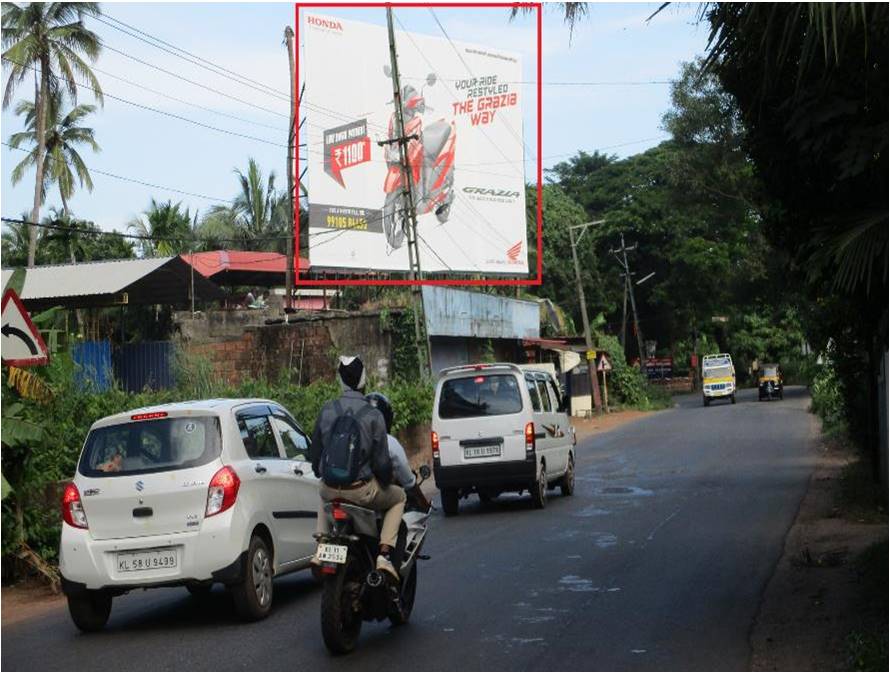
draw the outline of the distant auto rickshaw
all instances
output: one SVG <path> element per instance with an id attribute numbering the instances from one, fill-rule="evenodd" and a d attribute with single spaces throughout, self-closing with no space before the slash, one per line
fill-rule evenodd
<path id="1" fill-rule="evenodd" d="M 783 388 L 784 386 L 781 368 L 778 364 L 763 364 L 758 372 L 758 397 L 760 401 L 767 400 L 771 400 L 775 398 L 783 399 Z"/>

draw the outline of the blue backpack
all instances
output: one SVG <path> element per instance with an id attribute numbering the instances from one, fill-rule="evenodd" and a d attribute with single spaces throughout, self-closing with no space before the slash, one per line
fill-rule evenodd
<path id="1" fill-rule="evenodd" d="M 344 411 L 340 401 L 336 400 L 333 408 L 337 415 L 325 439 L 321 462 L 321 477 L 325 484 L 335 487 L 349 485 L 357 481 L 362 467 L 366 462 L 370 449 L 363 446 L 359 418 L 374 408 L 368 405 L 356 412 L 350 409 Z"/>

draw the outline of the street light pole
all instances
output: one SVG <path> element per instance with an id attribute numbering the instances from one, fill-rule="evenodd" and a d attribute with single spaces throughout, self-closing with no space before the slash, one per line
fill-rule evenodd
<path id="1" fill-rule="evenodd" d="M 595 356 L 591 358 L 594 349 L 587 310 L 586 298 L 583 289 L 577 252 L 577 246 L 589 226 L 593 226 L 605 223 L 603 220 L 569 226 L 570 240 L 576 280 L 576 286 L 581 309 L 584 333 L 587 353 L 586 352 L 591 391 L 591 410 L 602 412 L 602 403 L 596 370 Z M 582 229 L 576 241 L 574 233 L 576 229 Z"/>

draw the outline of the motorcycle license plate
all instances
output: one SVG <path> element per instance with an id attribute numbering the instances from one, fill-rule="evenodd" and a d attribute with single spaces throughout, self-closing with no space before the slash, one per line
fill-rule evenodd
<path id="1" fill-rule="evenodd" d="M 346 562 L 348 548 L 347 546 L 319 543 L 316 554 L 318 561 L 342 564 Z"/>

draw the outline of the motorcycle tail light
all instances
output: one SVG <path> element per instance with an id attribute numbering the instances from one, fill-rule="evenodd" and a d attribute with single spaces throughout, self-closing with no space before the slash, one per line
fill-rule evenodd
<path id="1" fill-rule="evenodd" d="M 332 515 L 335 521 L 346 521 L 349 517 L 348 513 L 339 505 L 341 504 L 334 503 L 332 510 Z"/>

